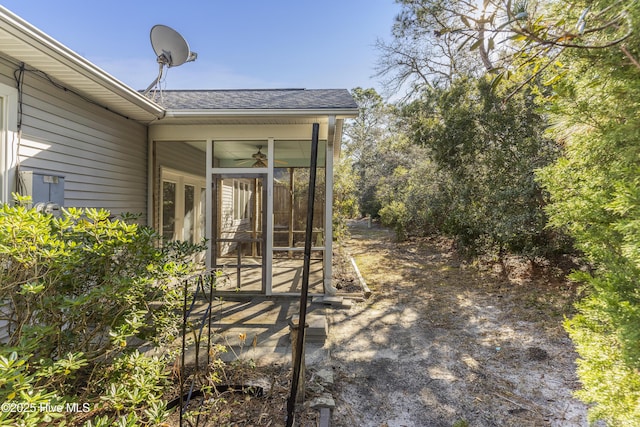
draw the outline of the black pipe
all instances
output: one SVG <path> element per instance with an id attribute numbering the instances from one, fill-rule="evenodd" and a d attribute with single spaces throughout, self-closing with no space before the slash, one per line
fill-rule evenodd
<path id="1" fill-rule="evenodd" d="M 286 426 L 291 427 L 293 423 L 296 397 L 300 374 L 302 361 L 306 320 L 310 267 L 313 224 L 313 217 L 315 197 L 315 189 L 317 168 L 319 123 L 313 123 L 312 135 L 311 158 L 308 197 L 307 218 L 304 255 L 303 277 L 300 304 L 298 330 L 296 346 L 296 357 L 293 363 L 293 372 L 291 392 L 287 405 L 287 421 Z"/>
<path id="2" fill-rule="evenodd" d="M 182 334 L 181 361 L 179 371 L 180 379 L 179 377 L 180 387 L 180 404 L 179 425 L 182 427 L 183 423 L 183 407 L 184 403 L 183 396 L 183 387 L 185 382 L 184 378 L 185 374 L 185 363 L 186 341 L 186 328 L 188 317 L 187 309 L 188 287 L 189 280 L 185 278 L 184 283 L 184 290 L 183 311 Z"/>

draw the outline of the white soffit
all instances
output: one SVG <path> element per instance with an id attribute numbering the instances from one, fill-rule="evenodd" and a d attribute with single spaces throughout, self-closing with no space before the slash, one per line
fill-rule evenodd
<path id="1" fill-rule="evenodd" d="M 148 122 L 164 116 L 164 109 L 160 106 L 99 68 L 73 51 L 20 18 L 0 5 L 0 52 L 20 62 L 24 62 L 28 67 L 44 72 L 56 81 L 107 108 L 122 115 L 141 122 Z"/>

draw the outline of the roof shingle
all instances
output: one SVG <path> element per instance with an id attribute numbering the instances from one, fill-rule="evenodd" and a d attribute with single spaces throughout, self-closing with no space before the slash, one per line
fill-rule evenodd
<path id="1" fill-rule="evenodd" d="M 267 110 L 306 110 L 329 109 L 357 109 L 358 107 L 348 90 L 344 89 L 255 89 L 251 90 L 165 90 L 155 94 L 154 100 L 169 110 L 248 110 L 254 109 Z"/>

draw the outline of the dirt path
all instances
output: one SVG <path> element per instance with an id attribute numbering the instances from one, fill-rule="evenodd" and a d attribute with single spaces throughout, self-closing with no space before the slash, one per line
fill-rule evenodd
<path id="1" fill-rule="evenodd" d="M 571 285 L 545 272 L 545 280 L 535 280 L 523 272 L 511 271 L 511 280 L 505 275 L 479 271 L 478 267 L 462 264 L 445 243 L 427 240 L 396 244 L 390 232 L 383 229 L 368 229 L 361 224 L 352 228 L 352 238 L 345 248 L 355 259 L 373 294 L 367 301 L 355 304 L 350 310 L 337 310 L 331 313 L 330 352 L 336 378 L 334 426 L 457 426 L 586 426 L 586 407 L 570 396 L 578 386 L 574 362 L 576 355 L 562 327 L 563 314 L 569 312 L 575 291 Z"/>

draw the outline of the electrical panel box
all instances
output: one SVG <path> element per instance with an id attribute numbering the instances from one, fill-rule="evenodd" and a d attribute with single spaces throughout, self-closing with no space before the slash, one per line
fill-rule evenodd
<path id="1" fill-rule="evenodd" d="M 33 206 L 39 203 L 54 204 L 60 207 L 64 206 L 64 176 L 47 174 L 30 171 L 21 171 L 20 174 L 22 191 L 22 195 L 31 197 Z"/>

